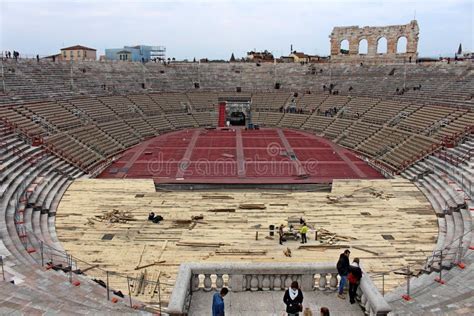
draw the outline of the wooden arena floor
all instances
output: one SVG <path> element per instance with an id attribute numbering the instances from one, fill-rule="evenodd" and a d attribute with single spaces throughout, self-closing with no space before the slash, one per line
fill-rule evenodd
<path id="1" fill-rule="evenodd" d="M 336 261 L 345 247 L 351 248 L 351 258 L 359 257 L 364 268 L 370 273 L 382 272 L 416 263 L 422 264 L 435 246 L 438 230 L 436 217 L 424 195 L 413 185 L 402 178 L 390 180 L 335 180 L 331 192 L 278 191 L 272 190 L 181 191 L 169 191 L 155 192 L 153 180 L 109 179 L 78 179 L 71 185 L 62 199 L 57 212 L 56 223 L 57 234 L 64 248 L 74 256 L 101 268 L 138 277 L 146 270 L 146 279 L 155 281 L 158 277 L 162 283 L 160 294 L 163 305 L 167 305 L 179 264 L 183 262 L 217 262 L 228 261 L 251 262 L 319 262 Z M 298 241 L 289 241 L 280 247 L 277 237 L 269 237 L 268 225 L 286 224 L 289 218 L 298 219 L 302 216 L 311 226 L 319 231 L 319 236 L 328 231 L 335 234 L 334 243 L 315 241 L 315 231 L 309 233 L 308 246 L 302 247 Z M 97 217 L 114 210 L 129 212 L 134 217 L 125 223 L 113 223 L 102 221 Z M 391 274 L 385 280 L 385 292 L 404 282 L 403 276 Z M 150 284 L 142 293 L 133 295 L 145 302 L 158 302 L 157 294 L 152 298 L 150 294 L 154 289 Z M 127 293 L 127 280 L 110 275 L 111 286 Z M 165 219 L 159 224 L 154 224 L 146 219 L 151 210 Z M 105 275 L 94 268 L 85 273 L 105 280 Z M 291 248 L 292 258 L 285 256 L 284 250 Z M 374 282 L 381 288 L 382 279 L 377 277 Z M 202 219 L 192 222 L 191 217 L 201 215 Z M 78 263 L 81 268 L 87 269 L 88 265 Z M 114 234 L 108 236 L 110 240 L 103 239 L 105 234 Z M 146 268 L 134 270 L 137 266 Z M 136 289 L 138 284 L 131 282 Z"/>

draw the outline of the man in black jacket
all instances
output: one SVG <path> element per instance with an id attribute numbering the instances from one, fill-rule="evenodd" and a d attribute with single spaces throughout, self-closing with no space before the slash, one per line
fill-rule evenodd
<path id="1" fill-rule="evenodd" d="M 287 306 L 286 311 L 288 314 L 288 316 L 298 316 L 299 312 L 303 311 L 303 305 L 302 307 L 303 299 L 303 294 L 299 286 L 297 281 L 293 281 L 289 289 L 286 290 L 284 296 L 283 300 L 286 305 Z"/>
<path id="2" fill-rule="evenodd" d="M 338 297 L 345 300 L 345 296 L 343 294 L 344 287 L 347 281 L 347 276 L 349 273 L 349 268 L 350 264 L 349 259 L 350 252 L 347 248 L 340 256 L 340 257 L 337 263 L 337 267 L 338 275 L 339 273 L 341 279 L 340 280 L 338 292 Z"/>

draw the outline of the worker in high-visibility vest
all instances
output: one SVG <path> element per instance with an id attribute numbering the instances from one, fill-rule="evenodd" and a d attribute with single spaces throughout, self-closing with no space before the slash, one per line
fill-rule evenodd
<path id="1" fill-rule="evenodd" d="M 305 222 L 303 222 L 302 227 L 300 229 L 301 238 L 301 242 L 302 244 L 307 243 L 307 235 L 306 237 L 308 230 L 308 228 Z"/>

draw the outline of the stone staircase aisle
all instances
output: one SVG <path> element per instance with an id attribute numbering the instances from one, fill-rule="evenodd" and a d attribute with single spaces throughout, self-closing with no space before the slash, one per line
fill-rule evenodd
<path id="1" fill-rule="evenodd" d="M 0 126 L 2 133 L 0 151 L 2 159 L 2 177 L 0 209 L 0 253 L 4 274 L 0 276 L 0 315 L 13 313 L 31 315 L 51 313 L 68 315 L 99 314 L 112 315 L 146 313 L 145 311 L 130 309 L 128 297 L 120 297 L 110 292 L 111 301 L 107 301 L 107 291 L 85 275 L 62 272 L 68 270 L 68 260 L 55 234 L 54 221 L 57 206 L 62 195 L 73 179 L 84 175 L 81 170 L 56 157 L 45 153 L 37 158 L 42 149 L 31 146 L 12 131 Z M 132 305 L 142 309 L 143 304 L 132 299 Z M 52 259 L 55 269 L 50 269 L 48 263 Z M 56 269 L 60 264 L 64 269 Z"/>

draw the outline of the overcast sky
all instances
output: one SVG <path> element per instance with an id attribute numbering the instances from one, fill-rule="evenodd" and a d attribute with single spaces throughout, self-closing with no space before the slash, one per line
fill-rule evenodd
<path id="1" fill-rule="evenodd" d="M 242 57 L 249 49 L 268 50 L 279 56 L 288 54 L 292 43 L 294 49 L 311 54 L 329 55 L 329 35 L 334 26 L 379 26 L 409 23 L 416 15 L 420 28 L 419 52 L 421 56 L 453 55 L 459 44 L 463 44 L 464 50 L 473 50 L 473 0 L 395 0 L 352 1 L 348 0 L 307 1 L 297 0 L 251 0 L 165 1 L 139 0 L 131 1 L 59 0 L 53 1 L 31 0 L 0 0 L 0 50 L 17 50 L 23 53 L 43 55 L 57 53 L 61 47 L 79 44 L 95 48 L 102 54 L 105 48 L 113 48 L 136 44 L 163 45 L 167 47 L 167 56 L 179 59 L 194 58 L 229 59 L 232 52 L 237 57 Z"/>

